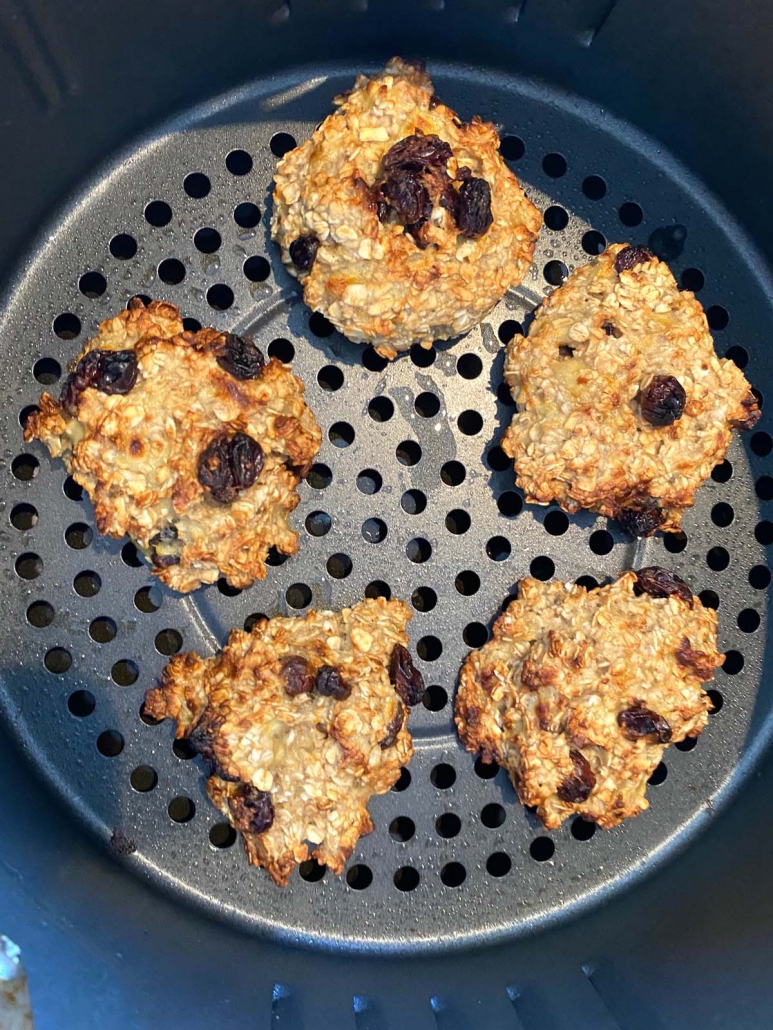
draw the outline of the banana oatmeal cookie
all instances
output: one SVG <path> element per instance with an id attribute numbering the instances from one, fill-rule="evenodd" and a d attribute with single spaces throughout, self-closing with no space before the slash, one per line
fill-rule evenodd
<path id="1" fill-rule="evenodd" d="M 509 288 L 521 283 L 530 265 L 541 218 L 499 153 L 499 139 L 493 126 L 476 116 L 467 124 L 439 100 L 423 67 L 393 58 L 382 72 L 372 77 L 359 75 L 352 90 L 335 100 L 338 110 L 327 118 L 308 140 L 282 158 L 276 170 L 272 232 L 288 270 L 302 281 L 306 304 L 323 314 L 353 342 L 372 343 L 383 357 L 392 358 L 415 343 L 425 345 L 464 333 L 481 321 Z"/>
<path id="2" fill-rule="evenodd" d="M 693 595 L 686 583 L 667 570 L 653 567 L 623 573 L 613 584 L 589 591 L 579 585 L 524 579 L 517 597 L 495 623 L 491 641 L 469 655 L 462 667 L 455 719 L 463 744 L 487 762 L 496 761 L 507 769 L 523 805 L 537 806 L 537 813 L 547 829 L 556 829 L 569 816 L 580 815 L 606 829 L 648 808 L 645 794 L 648 778 L 660 761 L 667 744 L 698 736 L 705 726 L 711 703 L 701 686 L 725 660 L 716 650 L 716 614 Z"/>
<path id="3" fill-rule="evenodd" d="M 547 504 L 555 499 L 569 513 L 583 507 L 616 518 L 633 537 L 679 529 L 684 509 L 693 506 L 695 491 L 724 457 L 734 429 L 752 429 L 761 411 L 744 375 L 731 360 L 717 358 L 702 306 L 690 291 L 680 292 L 668 267 L 642 246 L 615 245 L 574 273 L 542 303 L 526 337 L 517 334 L 506 348 L 505 377 L 519 408 L 502 440 L 502 447 L 515 462 L 517 481 L 531 503 Z"/>
<path id="4" fill-rule="evenodd" d="M 235 587 L 243 588 L 266 575 L 265 558 L 272 545 L 288 555 L 296 552 L 299 535 L 288 526 L 287 516 L 298 504 L 297 484 L 319 448 L 322 434 L 303 398 L 304 385 L 276 358 L 266 363 L 260 350 L 248 339 L 210 329 L 185 332 L 176 306 L 133 298 L 127 310 L 100 324 L 98 335 L 86 344 L 64 385 L 58 402 L 45 392 L 24 431 L 25 440 L 40 439 L 92 498 L 98 531 L 118 538 L 128 533 L 163 582 L 184 593 L 223 576 Z"/>
<path id="5" fill-rule="evenodd" d="M 176 719 L 176 737 L 187 737 L 203 759 L 208 772 L 207 790 L 211 799 L 243 837 L 250 864 L 264 866 L 277 885 L 284 886 L 295 866 L 312 856 L 339 875 L 360 837 L 374 829 L 366 807 L 370 796 L 390 790 L 414 752 L 404 709 L 422 701 L 424 683 L 408 652 L 405 628 L 412 614 L 405 602 L 380 599 L 366 600 L 338 613 L 312 611 L 302 618 L 275 618 L 258 621 L 251 633 L 233 630 L 226 646 L 216 658 L 202 658 L 193 652 L 174 656 L 164 671 L 161 686 L 146 693 L 145 710 L 151 717 Z"/>

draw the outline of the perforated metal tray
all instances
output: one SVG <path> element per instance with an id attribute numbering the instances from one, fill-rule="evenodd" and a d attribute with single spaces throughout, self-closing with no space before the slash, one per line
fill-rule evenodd
<path id="1" fill-rule="evenodd" d="M 773 524 L 759 512 L 773 485 L 760 466 L 773 444 L 764 427 L 733 446 L 685 520 L 685 533 L 633 545 L 602 519 L 524 505 L 497 441 L 513 410 L 501 385 L 502 341 L 563 275 L 611 240 L 649 241 L 705 304 L 720 354 L 730 354 L 763 390 L 770 374 L 771 292 L 760 261 L 727 215 L 712 204 L 696 181 L 642 137 L 594 109 L 518 79 L 439 65 L 431 69 L 438 93 L 466 117 L 478 112 L 499 124 L 507 157 L 546 219 L 530 276 L 468 337 L 385 365 L 371 350 L 350 344 L 307 310 L 268 241 L 269 197 L 275 155 L 308 135 L 361 68 L 305 68 L 217 100 L 162 128 L 98 172 L 40 239 L 8 291 L 2 322 L 2 520 L 0 559 L 3 574 L 0 702 L 4 718 L 54 789 L 133 871 L 179 899 L 250 930 L 309 944 L 377 950 L 439 949 L 509 937 L 562 918 L 628 883 L 685 844 L 730 796 L 770 733 L 770 693 L 761 676 L 765 659 L 765 545 L 773 541 Z M 266 580 L 241 593 L 215 586 L 184 598 L 158 587 L 131 547 L 93 533 L 91 506 L 42 447 L 22 445 L 20 420 L 45 386 L 57 390 L 56 379 L 97 325 L 137 293 L 174 301 L 189 320 L 253 333 L 263 348 L 293 363 L 323 430 L 325 440 L 294 517 L 302 538 L 299 554 L 273 566 Z M 376 831 L 360 843 L 342 879 L 308 866 L 282 892 L 247 861 L 203 793 L 201 770 L 186 747 L 172 744 L 172 724 L 146 725 L 139 716 L 142 697 L 176 648 L 211 652 L 255 613 L 290 614 L 304 604 L 340 607 L 385 589 L 414 603 L 410 635 L 430 687 L 427 705 L 410 716 L 417 752 L 398 788 L 370 803 Z M 452 728 L 452 701 L 459 667 L 523 575 L 602 579 L 641 563 L 670 566 L 719 610 L 721 647 L 730 653 L 715 685 L 717 711 L 693 752 L 671 747 L 652 780 L 650 812 L 612 831 L 592 834 L 582 822 L 548 835 L 518 802 L 502 771 L 492 778 L 459 746 Z"/>

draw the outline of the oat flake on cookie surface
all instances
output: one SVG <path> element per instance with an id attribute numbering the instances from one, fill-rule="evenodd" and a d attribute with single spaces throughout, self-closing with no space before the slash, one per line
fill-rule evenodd
<path id="1" fill-rule="evenodd" d="M 207 790 L 212 801 L 242 835 L 250 864 L 264 866 L 273 880 L 283 887 L 296 865 L 312 857 L 340 875 L 359 838 L 374 829 L 366 806 L 371 796 L 389 791 L 414 752 L 405 709 L 421 702 L 425 685 L 407 650 L 406 625 L 412 614 L 402 600 L 368 599 L 338 613 L 309 611 L 305 617 L 261 619 L 249 633 L 233 629 L 224 649 L 213 659 L 190 653 L 174 656 L 163 673 L 161 686 L 146 693 L 145 710 L 152 717 L 176 719 L 176 737 L 188 737 L 208 771 Z"/>
<path id="2" fill-rule="evenodd" d="M 680 292 L 668 267 L 645 248 L 616 244 L 575 272 L 540 305 L 527 336 L 518 335 L 506 346 L 505 377 L 519 408 L 502 439 L 502 447 L 514 461 L 518 484 L 525 492 L 527 501 L 545 504 L 555 500 L 569 513 L 583 507 L 617 519 L 633 537 L 680 529 L 683 511 L 693 505 L 695 492 L 725 455 L 734 429 L 752 429 L 761 413 L 747 379 L 731 360 L 717 357 L 702 306 L 690 291 Z"/>
<path id="3" fill-rule="evenodd" d="M 304 400 L 304 384 L 275 357 L 266 363 L 260 350 L 248 339 L 206 328 L 196 332 L 185 332 L 176 306 L 134 298 L 118 316 L 104 321 L 78 357 L 57 401 L 45 392 L 25 428 L 25 440 L 40 439 L 91 497 L 98 531 L 118 538 L 128 533 L 162 582 L 185 593 L 222 576 L 239 589 L 266 575 L 265 559 L 270 546 L 290 555 L 298 549 L 298 536 L 286 519 L 299 502 L 296 486 L 320 446 L 321 432 Z"/>
<path id="4" fill-rule="evenodd" d="M 459 735 L 469 750 L 506 767 L 523 805 L 534 806 L 547 829 L 556 829 L 569 816 L 580 815 L 606 829 L 648 808 L 646 784 L 668 744 L 698 736 L 706 724 L 711 703 L 701 686 L 725 660 L 716 650 L 716 612 L 706 608 L 683 581 L 664 569 L 652 567 L 622 574 L 614 583 L 590 591 L 571 583 L 539 581 L 530 577 L 520 582 L 519 596 L 495 622 L 491 641 L 469 655 L 462 668 L 455 712 Z"/>
<path id="5" fill-rule="evenodd" d="M 521 283 L 530 266 L 541 217 L 499 154 L 499 138 L 493 126 L 477 117 L 466 123 L 438 99 L 423 67 L 393 58 L 379 75 L 358 77 L 352 90 L 334 100 L 337 108 L 306 141 L 283 157 L 276 169 L 272 233 L 287 269 L 301 280 L 306 304 L 325 315 L 351 341 L 373 344 L 382 356 L 392 358 L 415 343 L 426 345 L 464 333 L 481 321 L 508 289 Z"/>

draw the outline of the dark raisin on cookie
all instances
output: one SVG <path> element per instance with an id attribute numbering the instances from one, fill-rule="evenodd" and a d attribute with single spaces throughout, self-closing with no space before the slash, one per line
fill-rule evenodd
<path id="1" fill-rule="evenodd" d="M 239 380 L 247 380 L 259 378 L 265 366 L 265 360 L 262 353 L 252 340 L 228 332 L 222 351 L 218 355 L 216 360 L 219 366 Z"/>
<path id="2" fill-rule="evenodd" d="M 638 702 L 632 706 L 618 713 L 617 721 L 625 736 L 631 740 L 637 740 L 643 738 L 649 738 L 652 743 L 667 743 L 671 740 L 672 732 L 670 725 L 664 717 Z"/>
<path id="3" fill-rule="evenodd" d="M 415 668 L 410 653 L 403 645 L 397 644 L 394 648 L 391 656 L 389 671 L 390 679 L 396 691 L 402 700 L 408 707 L 412 707 L 421 702 L 425 692 L 425 685 L 421 672 Z"/>
<path id="4" fill-rule="evenodd" d="M 639 593 L 645 593 L 655 598 L 677 597 L 686 603 L 692 608 L 694 603 L 692 592 L 686 582 L 669 570 L 656 566 L 644 567 L 636 572 L 637 580 L 636 587 Z"/>
<path id="5" fill-rule="evenodd" d="M 289 246 L 289 254 L 292 261 L 298 270 L 308 272 L 312 269 L 320 244 L 320 242 L 316 236 L 309 234 L 303 234 L 295 239 Z"/>
<path id="6" fill-rule="evenodd" d="M 640 406 L 643 418 L 652 425 L 660 427 L 668 426 L 682 417 L 686 400 L 686 393 L 680 382 L 673 375 L 655 375 L 640 395 Z"/>
<path id="7" fill-rule="evenodd" d="M 280 672 L 285 691 L 289 696 L 293 697 L 306 693 L 311 693 L 314 688 L 314 674 L 308 662 L 302 656 L 291 656 L 283 660 L 280 667 Z"/>
<path id="8" fill-rule="evenodd" d="M 649 535 L 659 528 L 665 522 L 665 515 L 660 508 L 653 506 L 636 508 L 632 507 L 620 509 L 616 514 L 616 518 L 622 529 L 633 537 L 641 537 Z"/>
<path id="9" fill-rule="evenodd" d="M 653 258 L 652 252 L 646 247 L 639 245 L 637 246 L 627 246 L 616 255 L 615 262 L 615 269 L 618 274 L 626 270 L 630 270 L 640 264 L 645 263 Z"/>
<path id="10" fill-rule="evenodd" d="M 488 182 L 481 178 L 469 178 L 462 182 L 459 191 L 459 198 L 456 210 L 456 222 L 461 233 L 468 238 L 478 238 L 486 232 L 493 222 L 493 217 L 491 209 L 491 191 Z"/>
<path id="11" fill-rule="evenodd" d="M 324 665 L 317 671 L 315 686 L 317 693 L 323 696 L 332 698 L 337 701 L 345 700 L 350 696 L 352 688 L 340 675 L 339 670 L 332 666 Z"/>
<path id="12" fill-rule="evenodd" d="M 380 747 L 384 750 L 394 745 L 398 735 L 403 725 L 405 715 L 403 705 L 398 701 L 397 713 L 393 719 L 387 724 L 385 737 L 380 741 Z"/>
<path id="13" fill-rule="evenodd" d="M 273 824 L 275 812 L 270 793 L 259 790 L 251 784 L 242 784 L 235 795 L 229 797 L 228 802 L 236 828 L 246 833 L 260 834 L 268 830 Z"/>
<path id="14" fill-rule="evenodd" d="M 84 355 L 73 372 L 68 377 L 64 384 L 60 398 L 60 404 L 68 414 L 74 414 L 81 392 L 90 387 L 109 395 L 126 395 L 135 385 L 138 371 L 136 353 L 132 350 L 115 351 L 95 349 Z"/>
<path id="15" fill-rule="evenodd" d="M 258 442 L 246 434 L 239 432 L 233 435 L 223 433 L 216 437 L 201 454 L 198 461 L 198 479 L 201 485 L 210 491 L 212 498 L 221 503 L 228 503 L 234 500 L 239 492 L 253 485 L 262 470 L 264 462 L 264 453 Z"/>
<path id="16" fill-rule="evenodd" d="M 573 772 L 556 788 L 559 799 L 567 803 L 574 803 L 585 802 L 595 786 L 596 780 L 588 761 L 578 749 L 570 749 L 569 756 L 573 765 Z"/>

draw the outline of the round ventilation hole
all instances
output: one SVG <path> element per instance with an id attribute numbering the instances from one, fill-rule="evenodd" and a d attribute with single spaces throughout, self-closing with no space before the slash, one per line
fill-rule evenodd
<path id="1" fill-rule="evenodd" d="M 541 862 L 549 861 L 553 856 L 555 852 L 555 844 L 549 837 L 539 837 L 532 841 L 529 849 L 531 857 L 536 861 Z"/>
<path id="2" fill-rule="evenodd" d="M 183 187 L 186 194 L 193 199 L 202 199 L 208 195 L 211 188 L 211 184 L 209 179 L 204 173 L 195 172 L 187 175 L 183 182 Z"/>
<path id="3" fill-rule="evenodd" d="M 386 582 L 380 580 L 376 580 L 369 583 L 366 587 L 364 593 L 366 598 L 374 599 L 382 597 L 386 600 L 391 600 L 391 589 Z"/>
<path id="4" fill-rule="evenodd" d="M 227 822 L 219 822 L 211 827 L 208 835 L 210 844 L 215 848 L 219 850 L 227 849 L 233 846 L 236 842 L 237 838 L 237 834 L 233 827 Z"/>
<path id="5" fill-rule="evenodd" d="M 458 815 L 454 813 L 444 813 L 435 820 L 435 829 L 439 836 L 449 839 L 458 835 L 461 830 L 461 821 Z"/>
<path id="6" fill-rule="evenodd" d="M 71 714 L 79 718 L 85 718 L 92 714 L 96 706 L 96 702 L 93 694 L 87 690 L 81 689 L 72 693 L 68 699 L 68 709 Z"/>
<path id="7" fill-rule="evenodd" d="M 26 617 L 29 624 L 37 628 L 45 628 L 53 623 L 55 616 L 55 611 L 52 605 L 45 601 L 37 601 L 28 606 L 26 613 Z"/>
<path id="8" fill-rule="evenodd" d="M 259 223 L 261 215 L 260 210 L 254 203 L 248 202 L 243 202 L 236 206 L 234 210 L 234 219 L 239 226 L 246 229 L 254 229 Z"/>
<path id="9" fill-rule="evenodd" d="M 168 809 L 169 818 L 176 823 L 187 823 L 193 819 L 196 811 L 194 802 L 189 798 L 185 796 L 176 796 L 169 802 Z"/>
<path id="10" fill-rule="evenodd" d="M 444 464 L 441 468 L 441 480 L 445 485 L 453 487 L 461 485 L 464 481 L 466 476 L 466 471 L 464 466 L 458 461 L 452 460 Z"/>
<path id="11" fill-rule="evenodd" d="M 349 887 L 355 890 L 363 890 L 368 888 L 371 884 L 373 880 L 373 874 L 371 870 L 367 865 L 361 864 L 357 864 L 348 869 L 346 873 L 346 881 Z"/>
<path id="12" fill-rule="evenodd" d="M 172 209 L 166 202 L 157 200 L 151 202 L 145 207 L 144 214 L 146 221 L 151 225 L 155 227 L 162 227 L 168 225 L 172 218 Z"/>
<path id="13" fill-rule="evenodd" d="M 309 859 L 300 864 L 299 869 L 299 874 L 302 880 L 309 883 L 316 883 L 322 880 L 325 874 L 327 867 L 313 859 Z"/>
<path id="14" fill-rule="evenodd" d="M 101 588 L 101 577 L 95 572 L 91 570 L 87 570 L 77 574 L 74 579 L 73 583 L 73 587 L 76 593 L 82 597 L 92 597 L 97 595 Z"/>
<path id="15" fill-rule="evenodd" d="M 241 177 L 247 174 L 252 170 L 253 164 L 253 160 L 249 153 L 240 149 L 230 151 L 226 158 L 226 167 L 229 172 L 235 176 Z"/>
<path id="16" fill-rule="evenodd" d="M 194 234 L 194 245 L 201 253 L 210 254 L 214 253 L 221 247 L 222 241 L 220 233 L 212 227 L 203 227 Z"/>
<path id="17" fill-rule="evenodd" d="M 430 780 L 433 786 L 441 790 L 450 788 L 456 782 L 456 771 L 449 763 L 439 763 L 431 771 L 430 776 Z"/>
<path id="18" fill-rule="evenodd" d="M 389 826 L 389 833 L 393 840 L 400 842 L 405 842 L 411 839 L 415 833 L 415 825 L 412 819 L 405 816 L 401 816 L 392 820 Z"/>
<path id="19" fill-rule="evenodd" d="M 123 751 L 124 745 L 124 739 L 119 731 L 111 729 L 103 731 L 98 737 L 96 744 L 98 750 L 104 757 L 116 757 Z"/>
<path id="20" fill-rule="evenodd" d="M 474 764 L 474 770 L 477 776 L 482 779 L 493 779 L 497 774 L 500 767 L 495 761 L 485 762 L 482 757 L 478 757 Z"/>
<path id="21" fill-rule="evenodd" d="M 398 890 L 405 892 L 413 891 L 419 885 L 420 879 L 420 874 L 414 867 L 408 866 L 404 866 L 397 870 L 394 875 L 394 883 Z"/>
<path id="22" fill-rule="evenodd" d="M 596 823 L 588 821 L 580 817 L 576 817 L 572 822 L 571 827 L 571 833 L 575 840 L 586 841 L 592 838 L 596 830 Z"/>
<path id="23" fill-rule="evenodd" d="M 444 886 L 451 888 L 456 888 L 462 885 L 466 877 L 466 869 L 460 862 L 450 862 L 442 867 L 440 874 L 440 879 Z"/>
<path id="24" fill-rule="evenodd" d="M 445 689 L 438 685 L 431 685 L 425 692 L 423 699 L 424 706 L 430 711 L 434 712 L 443 710 L 448 702 L 448 695 Z"/>
<path id="25" fill-rule="evenodd" d="M 137 791 L 143 793 L 148 792 L 154 789 L 158 782 L 158 777 L 156 771 L 151 767 L 147 765 L 141 765 L 132 770 L 130 777 L 131 786 Z"/>

